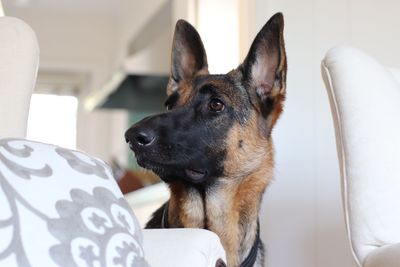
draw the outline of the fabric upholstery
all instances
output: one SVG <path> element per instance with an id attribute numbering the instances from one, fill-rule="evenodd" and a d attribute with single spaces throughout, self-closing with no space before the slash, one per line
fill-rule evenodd
<path id="1" fill-rule="evenodd" d="M 400 87 L 398 71 L 389 70 L 372 58 L 359 50 L 349 47 L 336 47 L 329 51 L 322 63 L 322 72 L 330 100 L 337 140 L 337 146 L 342 179 L 342 189 L 345 214 L 349 237 L 356 260 L 360 266 L 370 253 L 374 253 L 384 246 L 399 243 L 400 239 L 400 136 Z"/>
<path id="2" fill-rule="evenodd" d="M 396 244 L 383 246 L 375 250 L 368 255 L 365 261 L 364 266 L 367 267 L 400 267 L 400 243 Z"/>
<path id="3" fill-rule="evenodd" d="M 68 266 L 82 267 L 95 266 L 148 266 L 145 260 L 142 246 L 143 238 L 141 230 L 131 209 L 123 197 L 112 175 L 110 168 L 102 161 L 79 152 L 41 143 L 17 139 L 0 139 L 0 267 L 27 266 L 37 267 Z"/>
<path id="4" fill-rule="evenodd" d="M 207 230 L 199 229 L 149 229 L 143 231 L 144 237 L 144 249 L 147 261 L 152 267 L 175 267 L 179 266 L 202 267 L 215 267 L 219 258 L 226 262 L 225 252 L 217 235 L 214 233 Z"/>
<path id="5" fill-rule="evenodd" d="M 18 19 L 10 17 L 0 17 L 0 97 L 0 138 L 9 137 L 16 137 L 23 138 L 26 134 L 27 121 L 31 94 L 35 83 L 38 66 L 39 49 L 37 40 L 34 32 L 27 24 Z"/>

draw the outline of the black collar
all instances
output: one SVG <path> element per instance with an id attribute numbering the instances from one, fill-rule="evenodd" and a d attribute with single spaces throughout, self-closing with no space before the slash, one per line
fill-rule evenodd
<path id="1" fill-rule="evenodd" d="M 257 219 L 257 231 L 255 240 L 253 245 L 248 255 L 245 259 L 240 265 L 240 267 L 253 267 L 256 261 L 258 252 L 258 249 L 260 245 L 261 240 L 260 239 L 260 229 L 259 222 Z M 162 216 L 161 227 L 164 228 L 169 228 L 168 219 L 168 209 L 169 203 L 167 202 L 164 207 Z"/>
<path id="2" fill-rule="evenodd" d="M 164 206 L 162 217 L 161 224 L 161 228 L 169 228 L 168 219 L 168 210 L 169 202 L 167 202 Z"/>
<path id="3" fill-rule="evenodd" d="M 260 239 L 260 231 L 259 220 L 257 220 L 257 228 L 256 237 L 252 247 L 249 253 L 245 259 L 240 265 L 240 267 L 253 267 L 256 261 L 261 240 Z"/>

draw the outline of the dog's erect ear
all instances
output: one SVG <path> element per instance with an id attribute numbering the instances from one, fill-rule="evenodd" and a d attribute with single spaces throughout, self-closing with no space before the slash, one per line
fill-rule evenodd
<path id="1" fill-rule="evenodd" d="M 240 67 L 242 69 L 244 80 L 252 97 L 253 102 L 256 102 L 258 107 L 264 116 L 269 116 L 271 112 L 278 112 L 272 118 L 273 124 L 282 110 L 282 106 L 285 94 L 287 65 L 283 34 L 284 22 L 282 13 L 277 13 L 267 22 L 257 35 L 251 46 L 249 53 Z"/>
<path id="2" fill-rule="evenodd" d="M 196 74 L 201 73 L 208 74 L 208 67 L 206 53 L 203 44 L 199 35 L 195 28 L 190 24 L 184 20 L 179 20 L 176 24 L 173 40 L 171 62 L 171 74 L 169 83 L 167 89 L 167 94 L 169 95 L 178 89 L 180 84 L 186 81 L 190 81 Z"/>

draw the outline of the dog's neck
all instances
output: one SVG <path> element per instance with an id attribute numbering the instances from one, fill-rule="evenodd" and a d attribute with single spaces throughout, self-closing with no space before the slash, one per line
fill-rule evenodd
<path id="1" fill-rule="evenodd" d="M 171 196 L 168 205 L 168 223 L 170 227 L 202 228 L 210 230 L 214 232 L 219 236 L 222 243 L 227 254 L 228 266 L 235 267 L 245 260 L 254 244 L 257 234 L 257 227 L 258 213 L 263 192 L 272 178 L 272 171 L 269 164 L 261 165 L 258 170 L 245 177 L 239 178 L 219 178 L 212 186 L 205 188 L 190 186 L 178 182 L 170 184 Z"/>
<path id="2" fill-rule="evenodd" d="M 262 248 L 262 243 L 260 237 L 260 228 L 259 219 L 257 222 L 257 230 L 255 239 L 251 248 L 245 259 L 241 262 L 240 267 L 254 267 L 257 261 L 259 252 L 259 249 Z M 165 229 L 170 228 L 170 226 L 168 220 L 168 206 L 169 208 L 168 202 L 167 204 L 163 206 L 162 212 L 161 223 L 161 228 Z"/>

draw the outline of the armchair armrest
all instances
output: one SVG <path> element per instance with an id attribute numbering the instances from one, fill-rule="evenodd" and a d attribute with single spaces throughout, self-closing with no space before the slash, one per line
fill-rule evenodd
<path id="1" fill-rule="evenodd" d="M 145 257 L 151 267 L 179 267 L 183 266 L 200 267 L 209 267 L 224 266 L 221 261 L 226 262 L 225 252 L 217 235 L 210 231 L 201 229 L 146 229 L 143 231 L 144 249 Z"/>
<path id="2" fill-rule="evenodd" d="M 381 247 L 374 250 L 367 256 L 365 261 L 363 265 L 365 267 L 400 267 L 400 243 L 397 244 L 387 245 Z"/>

